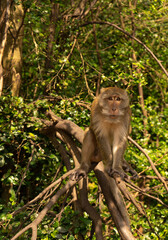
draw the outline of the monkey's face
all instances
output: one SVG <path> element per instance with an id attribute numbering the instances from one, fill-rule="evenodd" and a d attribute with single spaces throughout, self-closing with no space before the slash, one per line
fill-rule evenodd
<path id="1" fill-rule="evenodd" d="M 120 122 L 120 121 L 123 117 L 125 114 L 126 109 L 129 107 L 129 99 L 127 94 L 125 90 L 119 88 L 113 87 L 115 88 L 110 88 L 102 89 L 100 94 L 99 97 L 99 105 L 101 109 L 101 113 L 105 118 L 106 121 L 109 122 L 115 123 Z"/>

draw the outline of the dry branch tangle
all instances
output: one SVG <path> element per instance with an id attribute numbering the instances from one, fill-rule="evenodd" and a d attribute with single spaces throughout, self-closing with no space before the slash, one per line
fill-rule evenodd
<path id="1" fill-rule="evenodd" d="M 101 161 L 97 166 L 93 166 L 95 173 L 104 196 L 110 213 L 121 237 L 124 240 L 133 240 L 135 239 L 131 232 L 130 226 L 130 222 L 126 207 L 124 201 L 121 201 L 121 195 L 120 191 L 126 193 L 126 198 L 133 203 L 141 214 L 145 214 L 140 206 L 132 195 L 127 189 L 125 183 L 121 180 L 110 178 L 104 171 L 104 167 Z M 52 111 L 48 111 L 47 116 L 53 121 L 42 120 L 45 126 L 42 128 L 41 132 L 49 137 L 55 148 L 59 146 L 54 143 L 54 139 L 58 138 L 68 146 L 70 154 L 73 158 L 76 165 L 79 165 L 80 159 L 80 151 L 77 147 L 75 143 L 75 139 L 81 143 L 83 142 L 84 131 L 78 126 L 74 123 L 68 120 L 63 120 L 55 115 Z M 37 239 L 37 226 L 43 219 L 47 213 L 58 200 L 60 196 L 61 196 L 71 189 L 77 182 L 70 179 L 61 189 L 57 191 L 54 195 L 48 202 L 41 212 L 40 212 L 35 220 L 17 233 L 11 240 L 17 239 L 20 235 L 26 231 L 31 228 L 32 230 L 32 238 L 33 240 Z M 100 240 L 104 239 L 102 231 L 102 222 L 101 218 L 99 214 L 90 204 L 88 200 L 87 191 L 87 183 L 86 179 L 82 179 L 81 176 L 78 182 L 79 186 L 79 193 L 80 197 L 83 201 L 80 202 L 83 211 L 86 211 L 89 215 L 93 222 L 94 230 L 96 235 L 96 239 Z M 32 200 L 28 203 L 21 209 L 13 213 L 13 216 L 17 214 L 21 211 L 29 206 L 33 203 L 42 198 L 42 197 L 49 189 L 53 188 L 74 171 L 74 170 L 67 169 L 68 171 L 66 174 L 43 190 L 36 198 Z M 114 194 L 114 190 L 116 194 Z M 141 193 L 143 194 L 143 190 Z"/>

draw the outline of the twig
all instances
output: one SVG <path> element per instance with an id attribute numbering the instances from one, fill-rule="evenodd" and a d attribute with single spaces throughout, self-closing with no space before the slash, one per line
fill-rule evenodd
<path id="1" fill-rule="evenodd" d="M 92 96 L 93 97 L 94 97 L 93 92 L 90 90 L 87 78 L 85 68 L 85 64 L 82 53 L 81 53 L 79 44 L 78 43 L 77 41 L 77 48 L 79 52 L 81 59 L 83 67 L 84 76 L 86 87 L 88 91 L 88 94 Z"/>
<path id="2" fill-rule="evenodd" d="M 38 216 L 35 220 L 20 231 L 13 237 L 12 238 L 11 240 L 15 240 L 16 239 L 26 231 L 31 228 L 32 230 L 32 240 L 36 240 L 37 238 L 37 227 L 38 225 L 43 219 L 47 213 L 51 208 L 63 194 L 65 194 L 71 187 L 75 185 L 77 181 L 75 181 L 69 180 L 65 186 L 56 193 L 46 205 L 43 209 L 38 215 Z M 79 181 L 81 178 L 81 177 L 77 180 Z"/>
<path id="3" fill-rule="evenodd" d="M 146 157 L 151 165 L 151 166 L 155 173 L 158 177 L 165 187 L 165 188 L 167 191 L 168 193 L 168 188 L 166 183 L 163 178 L 158 171 L 153 163 L 153 161 L 151 159 L 141 146 L 129 136 L 128 135 L 128 140 L 134 144 Z"/>
<path id="4" fill-rule="evenodd" d="M 154 162 L 155 166 L 157 165 L 157 166 L 161 164 L 162 164 L 162 162 L 158 163 L 163 157 L 164 159 L 164 155 L 165 157 L 168 153 L 168 152 L 165 152 L 161 157 Z M 148 166 L 147 168 L 140 172 L 139 171 L 139 175 L 141 175 L 141 177 L 143 173 L 148 170 L 151 169 L 151 166 Z M 163 177 L 162 177 L 164 180 L 168 180 L 167 178 Z M 150 178 L 151 178 L 155 176 L 150 176 Z M 146 175 L 145 177 L 147 177 Z"/>
<path id="5" fill-rule="evenodd" d="M 93 29 L 93 33 L 96 49 L 97 57 L 99 65 L 99 71 L 102 72 L 103 63 L 102 62 L 101 55 L 99 49 L 97 37 L 95 24 L 92 25 Z M 101 74 L 98 74 L 98 77 L 96 91 L 96 96 L 98 96 L 100 92 L 101 76 Z M 93 12 L 91 9 L 91 16 L 93 22 Z M 98 10 L 97 13 L 99 12 Z"/>
<path id="6" fill-rule="evenodd" d="M 30 165 L 31 160 L 32 161 L 35 149 L 35 147 L 32 151 L 31 155 L 27 164 L 26 170 L 25 171 L 20 182 L 19 186 L 17 190 L 16 195 L 17 196 L 20 190 L 20 189 L 25 177 Z"/>
<path id="7" fill-rule="evenodd" d="M 151 195 L 147 193 L 143 190 L 131 182 L 127 179 L 125 181 L 127 182 L 125 184 L 129 187 L 138 192 L 144 195 L 157 201 L 165 207 L 168 208 L 168 204 L 167 206 L 163 201 L 158 198 Z"/>
<path id="8" fill-rule="evenodd" d="M 48 85 L 48 86 L 51 85 L 52 81 L 57 77 L 58 77 L 59 74 L 62 70 L 69 59 L 72 54 L 75 47 L 77 40 L 77 36 L 79 35 L 75 36 L 75 38 L 71 49 L 68 55 L 65 59 L 65 60 L 62 65 L 61 67 L 55 76 L 51 79 L 49 84 Z"/>
<path id="9" fill-rule="evenodd" d="M 122 32 L 126 35 L 133 39 L 145 48 L 156 61 L 159 65 L 163 71 L 166 75 L 168 78 L 168 73 L 164 67 L 161 62 L 149 48 L 141 41 L 137 38 L 133 36 L 127 32 L 126 31 L 115 24 L 109 22 L 97 21 L 89 21 L 91 22 L 86 22 L 80 26 L 85 26 L 90 24 L 94 24 L 107 25 L 112 26 L 117 29 L 121 32 Z"/>
<path id="10" fill-rule="evenodd" d="M 66 173 L 61 177 L 57 180 L 51 184 L 46 188 L 39 194 L 33 199 L 26 204 L 24 206 L 12 213 L 13 216 L 17 215 L 19 213 L 32 204 L 33 204 L 43 197 L 43 195 L 56 185 L 58 184 L 71 174 L 76 170 L 74 169 Z"/>

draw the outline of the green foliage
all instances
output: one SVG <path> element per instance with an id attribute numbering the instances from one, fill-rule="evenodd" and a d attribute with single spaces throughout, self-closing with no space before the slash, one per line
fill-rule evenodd
<path id="1" fill-rule="evenodd" d="M 95 25 L 95 34 L 91 23 L 85 26 L 81 24 L 94 19 L 110 22 L 116 24 L 132 35 L 135 27 L 135 36 L 148 46 L 161 62 L 165 68 L 168 68 L 167 58 L 168 54 L 167 27 L 167 1 L 137 1 L 137 7 L 129 6 L 127 1 L 109 1 L 105 0 L 97 1 L 95 6 L 83 17 L 72 16 L 79 2 L 75 0 L 73 6 L 69 5 L 71 1 L 52 1 L 59 5 L 59 14 L 56 20 L 55 31 L 49 68 L 46 64 L 50 27 L 51 1 L 30 1 L 24 0 L 23 5 L 26 12 L 24 22 L 22 82 L 21 86 L 20 97 L 11 97 L 8 89 L 4 90 L 4 94 L 0 99 L 0 191 L 1 195 L 0 204 L 2 227 L 0 233 L 0 239 L 9 239 L 20 224 L 20 219 L 25 220 L 30 213 L 29 209 L 12 218 L 11 213 L 32 199 L 51 183 L 60 164 L 61 158 L 47 139 L 39 131 L 41 123 L 38 119 L 44 119 L 46 110 L 52 109 L 61 118 L 71 120 L 84 129 L 89 125 L 90 112 L 83 104 L 89 106 L 94 97 L 89 92 L 96 92 L 98 78 L 100 77 L 102 87 L 115 85 L 120 87 L 127 88 L 131 98 L 132 120 L 132 129 L 131 136 L 142 146 L 152 159 L 161 175 L 168 179 L 168 132 L 167 121 L 168 111 L 167 104 L 168 96 L 166 91 L 167 85 L 167 78 L 158 64 L 144 48 L 115 28 L 105 25 Z M 60 221 L 53 221 L 53 216 L 47 215 L 38 228 L 38 239 L 67 239 L 71 240 L 78 239 L 78 234 L 88 235 L 91 229 L 91 222 L 87 215 L 80 216 L 71 205 L 65 207 Z M 131 204 L 129 211 L 134 235 L 139 239 L 158 239 L 157 234 L 164 240 L 168 235 L 168 220 L 167 210 L 155 200 L 145 197 L 141 200 L 154 230 L 151 230 L 145 217 L 139 215 L 136 209 Z M 138 173 L 142 172 L 155 178 L 155 174 L 151 169 L 148 161 L 140 151 L 135 148 L 132 144 L 128 144 L 128 148 L 125 155 L 126 160 L 134 166 Z M 104 222 L 104 231 L 108 234 L 107 239 L 120 239 L 117 231 L 111 220 L 110 215 L 104 201 L 101 215 Z M 157 179 L 147 179 L 144 186 L 149 188 L 150 192 L 168 205 L 168 198 L 162 185 Z M 96 178 L 93 173 L 90 173 L 89 194 L 89 200 L 98 210 L 97 195 L 98 190 Z M 144 116 L 140 102 L 139 86 L 143 86 L 144 107 L 147 112 L 147 117 Z M 55 215 L 60 212 L 61 202 L 52 208 Z M 31 230 L 22 235 L 20 239 L 31 238 Z M 141 226 L 143 230 L 143 236 L 138 235 L 138 231 Z M 137 183 L 139 187 L 144 185 L 141 179 Z M 30 221 L 35 220 L 36 214 L 31 215 Z M 66 171 L 64 166 L 61 170 L 61 175 Z M 89 6 L 89 0 L 86 5 L 86 10 Z M 136 59 L 132 57 L 134 52 Z"/>
<path id="2" fill-rule="evenodd" d="M 54 176 L 55 170 L 59 163 L 58 157 L 51 147 L 39 133 L 39 129 L 41 125 L 36 118 L 43 115 L 42 113 L 48 106 L 46 101 L 37 101 L 35 104 L 31 103 L 25 103 L 23 99 L 9 96 L 1 97 L 0 102 L 0 129 L 1 127 L 0 136 L 0 154 L 3 158 L 1 160 L 1 169 L 0 173 L 1 181 L 1 208 L 3 211 L 0 216 L 3 221 L 7 221 L 12 217 L 8 213 L 14 210 L 18 199 L 16 195 L 18 187 L 24 173 L 25 171 L 26 174 L 22 182 L 20 200 L 21 198 L 20 206 L 27 202 L 31 193 L 31 198 L 36 196 L 43 188 L 42 183 L 47 185 L 48 178 L 50 175 Z M 19 220 L 11 224 L 11 227 L 15 227 L 19 224 L 20 220 Z M 28 171 L 26 171 L 29 162 L 30 164 Z M 3 229 L 2 234 L 6 233 Z M 53 152 L 55 157 L 53 159 Z"/>

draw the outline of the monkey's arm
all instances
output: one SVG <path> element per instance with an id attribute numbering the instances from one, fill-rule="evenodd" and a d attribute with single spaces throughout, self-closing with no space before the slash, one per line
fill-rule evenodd
<path id="1" fill-rule="evenodd" d="M 81 176 L 85 176 L 88 172 L 91 166 L 91 162 L 94 156 L 95 151 L 96 147 L 96 141 L 93 131 L 89 129 L 88 128 L 85 132 L 85 134 L 82 146 L 81 160 L 81 164 L 80 166 L 75 172 L 72 177 L 72 179 L 78 179 L 80 175 Z"/>

